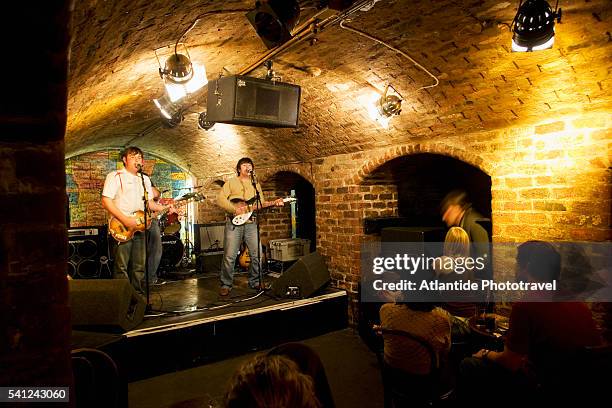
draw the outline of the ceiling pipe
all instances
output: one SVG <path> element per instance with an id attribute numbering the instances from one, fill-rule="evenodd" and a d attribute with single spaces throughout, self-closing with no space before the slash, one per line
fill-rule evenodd
<path id="1" fill-rule="evenodd" d="M 325 12 L 329 10 L 326 8 L 317 13 L 305 22 L 296 28 L 294 36 L 290 40 L 267 52 L 257 60 L 240 70 L 237 75 L 245 75 L 256 69 L 267 61 L 287 51 L 297 45 L 312 38 L 329 26 L 345 19 L 349 16 L 361 9 L 371 4 L 376 1 L 370 0 L 361 0 L 343 12 L 329 17 L 323 20 L 319 20 L 319 17 Z"/>

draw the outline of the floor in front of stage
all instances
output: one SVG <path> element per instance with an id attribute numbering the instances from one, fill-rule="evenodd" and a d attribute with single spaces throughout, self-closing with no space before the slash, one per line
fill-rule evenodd
<path id="1" fill-rule="evenodd" d="M 362 407 L 383 408 L 383 387 L 376 356 L 352 329 L 342 329 L 302 340 L 301 342 L 311 347 L 321 358 L 332 393 L 337 408 Z M 223 396 L 230 378 L 240 365 L 253 357 L 256 353 L 250 352 L 245 354 L 187 369 L 129 383 L 129 408 L 170 408 L 223 407 Z M 159 350 L 149 357 L 154 360 L 164 350 Z"/>

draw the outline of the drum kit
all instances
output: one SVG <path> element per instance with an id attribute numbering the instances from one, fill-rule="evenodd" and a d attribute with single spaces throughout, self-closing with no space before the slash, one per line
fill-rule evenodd
<path id="1" fill-rule="evenodd" d="M 189 232 L 187 227 L 186 233 L 185 244 L 181 239 L 180 233 L 183 226 L 179 219 L 178 213 L 165 213 L 160 217 L 159 222 L 162 245 L 162 255 L 160 263 L 160 269 L 164 269 L 166 272 L 177 267 L 182 263 L 186 266 L 190 260 L 192 250 L 189 239 Z M 204 198 L 200 193 L 194 192 L 190 192 L 173 201 L 177 203 L 188 200 L 195 201 L 200 201 Z"/>

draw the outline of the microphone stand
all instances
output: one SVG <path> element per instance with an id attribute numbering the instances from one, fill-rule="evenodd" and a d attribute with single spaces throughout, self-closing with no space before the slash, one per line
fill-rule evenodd
<path id="1" fill-rule="evenodd" d="M 138 171 L 139 172 L 143 188 L 144 217 L 144 256 L 145 278 L 146 307 L 145 312 L 147 313 L 151 312 L 152 306 L 150 302 L 150 288 L 149 281 L 148 258 L 148 248 L 147 225 L 149 208 L 148 203 L 148 196 L 146 187 L 144 179 L 144 175 L 141 167 Z"/>
<path id="2" fill-rule="evenodd" d="M 260 234 L 259 215 L 259 211 L 263 206 L 260 194 L 257 188 L 257 181 L 253 170 L 250 174 L 252 184 L 255 190 L 255 207 L 254 211 L 257 234 L 257 262 L 259 269 L 258 273 L 259 275 L 259 284 L 260 292 L 265 291 L 264 286 L 262 270 L 261 259 L 261 253 Z"/>

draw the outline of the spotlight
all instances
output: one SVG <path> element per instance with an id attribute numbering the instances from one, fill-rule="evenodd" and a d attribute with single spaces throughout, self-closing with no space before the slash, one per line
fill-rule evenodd
<path id="1" fill-rule="evenodd" d="M 165 77 L 170 81 L 179 84 L 185 83 L 185 82 L 190 80 L 193 76 L 193 66 L 189 57 L 182 54 L 174 53 L 166 60 L 164 69 L 160 69 L 160 75 L 163 79 Z"/>
<path id="2" fill-rule="evenodd" d="M 264 0 L 255 2 L 255 9 L 247 13 L 246 16 L 266 46 L 270 49 L 287 42 L 291 37 L 291 31 L 296 25 L 298 21 L 300 12 L 299 4 L 297 0 Z"/>
<path id="3" fill-rule="evenodd" d="M 215 122 L 208 121 L 207 114 L 207 112 L 203 112 L 199 114 L 198 121 L 198 126 L 202 129 L 207 131 L 212 128 L 215 124 Z"/>
<path id="4" fill-rule="evenodd" d="M 163 69 L 156 51 L 159 67 L 159 73 L 164 83 L 168 95 L 171 102 L 175 102 L 198 90 L 208 83 L 204 66 L 202 66 L 192 63 L 186 44 L 179 43 L 184 50 L 182 54 L 177 51 L 178 44 L 174 47 L 174 51 L 166 60 Z"/>
<path id="5" fill-rule="evenodd" d="M 401 113 L 401 105 L 402 101 L 401 97 L 395 88 L 394 89 L 391 85 L 387 85 L 383 94 L 378 101 L 378 111 L 380 116 L 388 118 Z M 389 88 L 391 88 L 396 94 L 388 94 Z"/>
<path id="6" fill-rule="evenodd" d="M 524 3 L 521 1 L 516 15 L 513 21 L 513 28 L 512 51 L 516 52 L 537 51 L 551 48 L 553 46 L 555 33 L 555 20 L 560 23 L 562 10 L 557 8 L 558 0 L 554 13 L 546 0 L 526 0 Z"/>
<path id="7" fill-rule="evenodd" d="M 170 120 L 176 120 L 177 116 L 181 116 L 181 120 L 177 121 L 177 125 L 182 119 L 182 113 L 180 107 L 172 102 L 168 96 L 165 95 L 160 98 L 153 100 L 154 104 L 158 107 L 163 118 Z"/>

